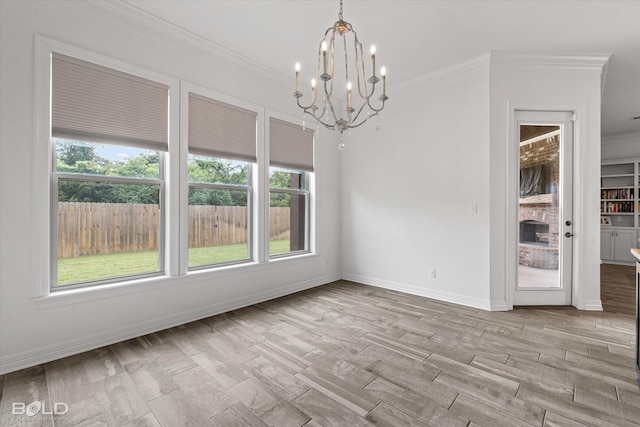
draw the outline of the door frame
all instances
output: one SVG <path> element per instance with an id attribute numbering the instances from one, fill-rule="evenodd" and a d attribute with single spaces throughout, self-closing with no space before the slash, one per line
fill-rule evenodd
<path id="1" fill-rule="evenodd" d="M 573 193 L 572 197 L 573 211 L 573 245 L 571 283 L 571 305 L 580 309 L 581 294 L 580 279 L 581 266 L 580 235 L 583 226 L 581 220 L 583 215 L 581 203 L 583 198 L 577 186 L 582 173 L 580 159 L 583 154 L 579 143 L 581 136 L 581 127 L 580 118 L 584 112 L 585 106 L 569 105 L 524 105 L 508 103 L 507 153 L 506 160 L 507 178 L 505 184 L 505 209 L 506 213 L 505 230 L 505 255 L 504 264 L 507 310 L 512 310 L 517 278 L 518 250 L 518 203 L 514 202 L 518 199 L 519 189 L 519 145 L 513 143 L 518 133 L 516 125 L 516 111 L 573 113 L 573 149 L 572 157 L 573 169 L 572 173 L 573 183 Z"/>

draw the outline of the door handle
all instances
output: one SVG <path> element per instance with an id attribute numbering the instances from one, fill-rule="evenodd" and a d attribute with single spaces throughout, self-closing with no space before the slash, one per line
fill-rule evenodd
<path id="1" fill-rule="evenodd" d="M 563 235 L 568 238 L 568 237 L 572 237 L 575 235 L 569 232 L 567 232 Z"/>

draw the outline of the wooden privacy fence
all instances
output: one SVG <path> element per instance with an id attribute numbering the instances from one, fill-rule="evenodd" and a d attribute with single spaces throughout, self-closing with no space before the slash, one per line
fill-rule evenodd
<path id="1" fill-rule="evenodd" d="M 159 244 L 160 216 L 158 205 L 152 204 L 143 204 L 72 202 L 58 202 L 58 257 L 62 258 L 96 254 L 156 250 Z M 189 222 L 188 227 L 189 247 L 197 247 L 246 243 L 248 239 L 247 208 L 238 206 L 221 206 L 193 205 L 189 208 Z M 270 208 L 270 239 L 288 239 L 290 227 L 290 208 L 285 207 Z"/>

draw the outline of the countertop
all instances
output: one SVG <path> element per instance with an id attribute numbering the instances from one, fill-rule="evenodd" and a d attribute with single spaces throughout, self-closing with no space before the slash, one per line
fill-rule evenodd
<path id="1" fill-rule="evenodd" d="M 640 249 L 631 249 L 631 252 L 634 257 L 640 262 Z"/>

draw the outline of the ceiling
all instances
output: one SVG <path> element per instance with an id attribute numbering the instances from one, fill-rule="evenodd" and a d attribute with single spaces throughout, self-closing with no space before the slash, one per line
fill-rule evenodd
<path id="1" fill-rule="evenodd" d="M 492 50 L 561 53 L 613 53 L 609 65 L 603 98 L 602 134 L 606 136 L 640 132 L 640 121 L 632 118 L 640 115 L 640 0 L 618 1 L 505 0 L 499 1 L 477 0 L 457 1 L 415 0 L 411 1 L 393 0 L 344 0 L 344 19 L 352 24 L 367 52 L 369 44 L 376 44 L 378 66 L 387 66 L 389 93 L 392 97 L 393 84 L 408 81 L 472 59 Z M 282 1 L 260 0 L 211 1 L 203 0 L 123 0 L 129 4 L 283 74 L 294 76 L 294 64 L 298 61 L 303 65 L 302 75 L 310 80 L 315 61 L 316 49 L 324 31 L 336 21 L 339 7 L 339 0 L 294 0 Z"/>

